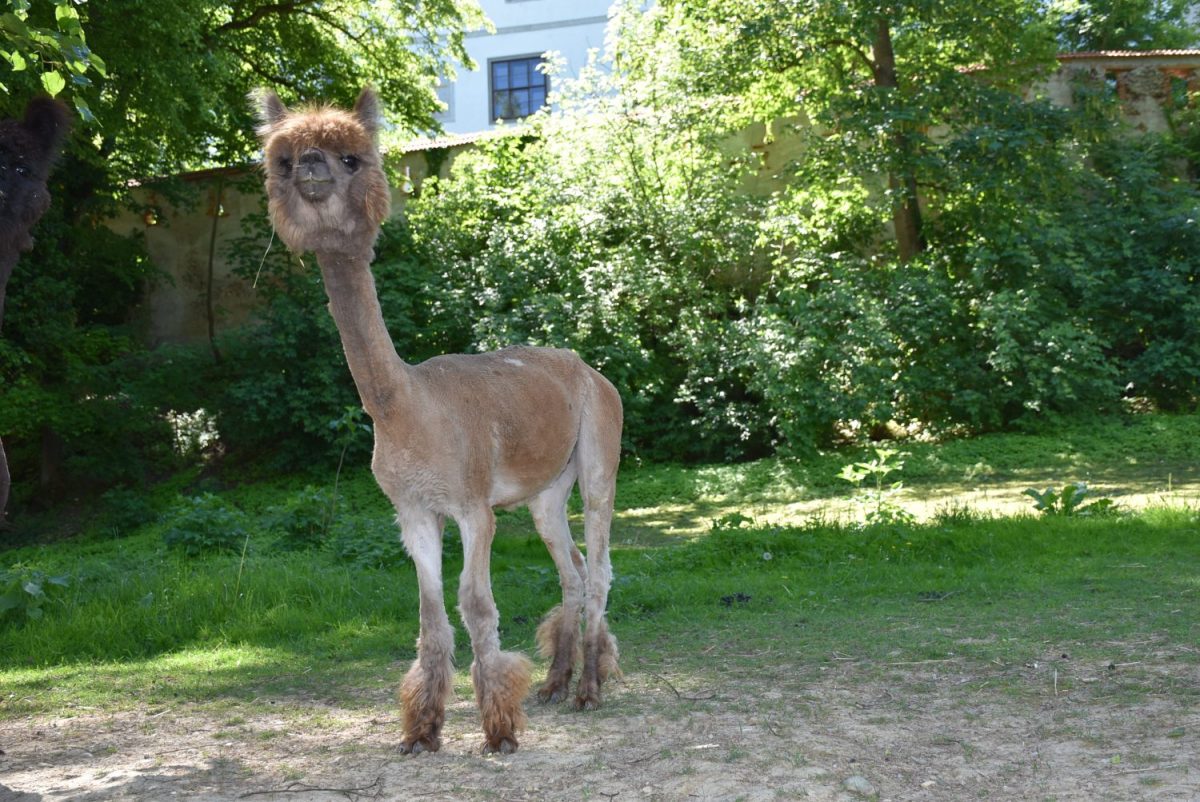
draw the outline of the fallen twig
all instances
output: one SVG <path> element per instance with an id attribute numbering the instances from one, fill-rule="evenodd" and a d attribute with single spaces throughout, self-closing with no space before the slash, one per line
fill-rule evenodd
<path id="1" fill-rule="evenodd" d="M 715 697 L 715 692 L 709 692 L 704 695 L 696 695 L 684 694 L 674 687 L 672 683 L 665 677 L 659 674 L 655 673 L 651 674 L 664 682 L 667 686 L 679 699 L 691 701 L 701 701 L 711 699 Z"/>
<path id="2" fill-rule="evenodd" d="M 382 777 L 377 777 L 370 785 L 352 788 L 335 788 L 312 786 L 295 781 L 284 788 L 268 789 L 243 793 L 238 797 L 242 799 L 258 795 L 289 793 L 308 793 L 317 792 L 338 793 L 344 795 L 348 799 L 353 800 L 357 797 L 362 796 L 377 799 L 381 796 L 383 788 Z"/>
<path id="3" fill-rule="evenodd" d="M 1155 771 L 1162 771 L 1179 768 L 1181 764 L 1171 764 L 1167 765 L 1121 770 L 1114 773 L 1121 775 L 1140 773 Z"/>

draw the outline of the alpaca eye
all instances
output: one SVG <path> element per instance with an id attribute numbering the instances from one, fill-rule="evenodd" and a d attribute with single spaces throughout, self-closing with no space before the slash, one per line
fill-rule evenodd
<path id="1" fill-rule="evenodd" d="M 286 172 L 290 172 L 292 168 L 292 160 L 286 157 L 282 157 L 278 159 L 278 164 L 282 171 Z"/>
<path id="2" fill-rule="evenodd" d="M 23 164 L 18 164 L 13 168 L 18 175 L 23 177 L 29 175 L 29 170 L 27 166 Z"/>
<path id="3" fill-rule="evenodd" d="M 341 162 L 352 172 L 358 169 L 359 163 L 359 159 L 353 155 L 345 155 L 341 157 Z"/>

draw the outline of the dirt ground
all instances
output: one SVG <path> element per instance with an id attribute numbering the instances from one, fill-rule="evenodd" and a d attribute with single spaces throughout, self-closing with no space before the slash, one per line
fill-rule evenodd
<path id="1" fill-rule="evenodd" d="M 626 660 L 626 678 L 610 687 L 603 710 L 588 714 L 527 702 L 531 722 L 517 753 L 507 756 L 481 756 L 477 713 L 468 690 L 461 688 L 449 711 L 442 751 L 413 758 L 397 753 L 400 717 L 382 687 L 346 706 L 323 700 L 280 697 L 214 705 L 147 708 L 112 714 L 77 709 L 70 717 L 8 718 L 0 722 L 0 800 L 7 802 L 189 799 L 321 802 L 328 800 L 819 800 L 1200 800 L 1200 669 L 1192 647 L 1164 647 L 1131 664 L 1081 665 L 1049 645 L 1044 658 L 1019 665 L 971 664 L 956 658 L 918 663 L 868 664 L 839 656 L 790 662 L 775 655 L 766 669 L 750 674 L 751 654 L 710 672 L 711 686 L 665 662 Z"/>

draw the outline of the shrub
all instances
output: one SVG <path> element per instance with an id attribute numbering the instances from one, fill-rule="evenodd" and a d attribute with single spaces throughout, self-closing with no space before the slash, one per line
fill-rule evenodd
<path id="1" fill-rule="evenodd" d="M 50 576 L 39 570 L 18 564 L 5 571 L 0 571 L 0 622 L 15 622 L 41 619 L 44 615 L 44 607 L 48 602 L 56 600 L 57 595 L 71 584 L 67 575 Z"/>
<path id="2" fill-rule="evenodd" d="M 362 568 L 390 568 L 408 561 L 408 556 L 400 539 L 399 529 L 393 521 L 356 517 L 337 523 L 330 544 L 332 552 L 336 558 Z"/>
<path id="3" fill-rule="evenodd" d="M 190 557 L 213 552 L 234 552 L 243 550 L 248 546 L 249 538 L 245 515 L 212 493 L 206 493 L 198 497 L 185 500 L 165 531 L 163 537 L 164 542 L 168 547 L 181 550 Z"/>
<path id="4" fill-rule="evenodd" d="M 271 508 L 267 513 L 264 520 L 265 527 L 277 536 L 276 543 L 285 550 L 303 550 L 318 547 L 326 540 L 332 524 L 332 494 L 309 485 L 282 505 Z"/>

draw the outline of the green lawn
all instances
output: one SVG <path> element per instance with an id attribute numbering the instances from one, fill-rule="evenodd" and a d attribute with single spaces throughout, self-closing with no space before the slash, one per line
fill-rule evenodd
<path id="1" fill-rule="evenodd" d="M 1122 663 L 1134 661 L 1140 650 L 1199 642 L 1194 611 L 1200 589 L 1200 509 L 1178 489 L 1194 478 L 1200 432 L 1196 417 L 1155 416 L 1102 422 L 1048 436 L 1010 435 L 905 447 L 904 490 L 888 502 L 902 504 L 908 492 L 967 493 L 981 483 L 1042 485 L 1080 479 L 1131 487 L 1172 481 L 1168 502 L 1100 517 L 1034 517 L 1030 499 L 1012 491 L 1026 513 L 1008 517 L 949 503 L 926 519 L 866 525 L 822 509 L 853 510 L 854 487 L 836 478 L 840 466 L 865 452 L 848 452 L 735 466 L 693 467 L 627 466 L 621 478 L 610 617 L 626 654 L 674 655 L 676 670 L 696 675 L 737 666 L 739 654 L 759 655 L 754 662 L 797 667 L 843 658 L 885 664 L 953 658 L 983 665 L 1017 663 L 1040 654 L 1047 643 L 1068 644 L 1074 658 Z M 286 549 L 265 529 L 273 510 L 302 495 L 312 476 L 220 488 L 220 496 L 244 511 L 248 538 L 232 551 L 190 557 L 163 544 L 179 497 L 194 480 L 183 476 L 153 494 L 161 517 L 125 532 L 113 528 L 111 516 L 96 515 L 78 536 L 3 552 L 16 605 L 0 624 L 0 716 L 40 714 L 79 707 L 119 710 L 137 706 L 258 699 L 317 691 L 349 705 L 377 703 L 361 691 L 394 682 L 399 668 L 414 655 L 417 586 L 411 566 L 393 551 L 383 560 L 328 542 L 309 549 Z M 531 651 L 538 618 L 556 602 L 559 581 L 524 512 L 501 514 L 492 575 L 506 647 Z M 340 480 L 337 520 L 363 537 L 392 539 L 389 509 L 365 470 Z M 447 604 L 453 608 L 461 560 L 452 531 L 447 537 Z M 11 578 L 39 581 L 46 597 L 35 600 Z M 470 665 L 467 638 L 460 631 L 458 664 Z M 1200 661 L 1197 651 L 1181 650 L 1176 659 Z M 815 512 L 796 513 L 798 499 Z"/>

